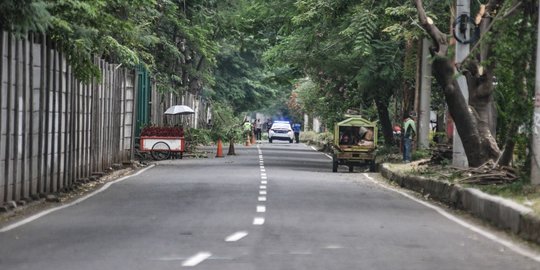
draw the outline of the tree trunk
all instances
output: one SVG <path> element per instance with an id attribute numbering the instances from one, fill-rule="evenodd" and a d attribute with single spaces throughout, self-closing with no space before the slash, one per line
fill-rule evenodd
<path id="1" fill-rule="evenodd" d="M 446 139 L 442 139 L 445 137 L 446 131 L 446 124 L 444 114 L 446 113 L 443 111 L 437 111 L 436 128 L 435 133 L 436 131 L 436 136 L 434 139 L 436 143 L 445 143 L 447 142 Z"/>
<path id="2" fill-rule="evenodd" d="M 229 147 L 227 155 L 236 155 L 235 153 L 234 142 L 234 138 L 231 138 L 229 141 Z"/>
<path id="3" fill-rule="evenodd" d="M 391 145 L 394 143 L 392 125 L 389 114 L 388 109 L 388 104 L 384 101 L 377 99 L 376 104 L 379 120 L 381 124 L 383 134 L 384 138 L 384 144 L 387 145 Z"/>

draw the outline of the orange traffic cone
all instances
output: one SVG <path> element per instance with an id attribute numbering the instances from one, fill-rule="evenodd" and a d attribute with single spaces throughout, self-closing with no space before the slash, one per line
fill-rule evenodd
<path id="1" fill-rule="evenodd" d="M 217 148 L 216 158 L 222 158 L 224 157 L 222 147 L 222 143 L 221 139 L 218 139 Z"/>

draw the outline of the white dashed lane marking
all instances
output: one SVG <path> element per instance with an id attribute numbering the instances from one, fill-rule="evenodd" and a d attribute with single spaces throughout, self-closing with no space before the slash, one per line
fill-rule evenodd
<path id="1" fill-rule="evenodd" d="M 224 240 L 227 242 L 234 242 L 238 241 L 248 235 L 248 233 L 244 231 L 239 231 L 229 236 Z"/>
<path id="2" fill-rule="evenodd" d="M 212 254 L 208 252 L 200 252 L 195 255 L 189 258 L 182 263 L 182 266 L 185 267 L 192 267 L 197 265 L 210 257 L 211 257 Z"/>
<path id="3" fill-rule="evenodd" d="M 253 225 L 263 225 L 265 221 L 266 220 L 262 217 L 255 217 L 253 221 Z"/>
<path id="4" fill-rule="evenodd" d="M 266 198 L 267 192 L 267 185 L 266 187 L 267 181 L 267 177 L 266 170 L 264 165 L 264 161 L 263 157 L 262 152 L 259 146 L 257 146 L 259 154 L 259 164 L 260 170 L 261 184 L 259 187 L 259 192 L 258 201 L 260 202 L 264 202 L 268 199 Z M 255 225 L 259 226 L 264 224 L 265 223 L 265 219 L 266 218 L 258 216 L 260 217 L 255 217 L 253 220 L 253 225 Z M 266 211 L 266 206 L 264 205 L 257 205 L 256 209 L 257 213 L 265 213 Z"/>

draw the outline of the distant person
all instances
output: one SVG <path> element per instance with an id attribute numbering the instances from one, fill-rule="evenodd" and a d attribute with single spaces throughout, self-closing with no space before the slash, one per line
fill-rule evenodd
<path id="1" fill-rule="evenodd" d="M 408 114 L 404 116 L 403 133 L 403 161 L 406 163 L 410 162 L 412 158 L 412 152 L 413 140 L 416 135 L 416 129 L 415 122 L 409 114 Z"/>
<path id="2" fill-rule="evenodd" d="M 255 126 L 256 129 L 255 130 L 256 139 L 259 140 L 263 139 L 262 138 L 262 129 L 263 123 L 259 120 L 261 119 L 257 119 Z"/>
<path id="3" fill-rule="evenodd" d="M 252 132 L 252 125 L 247 119 L 244 121 L 243 128 L 244 137 L 248 143 L 250 141 L 250 137 Z"/>
<path id="4" fill-rule="evenodd" d="M 393 134 L 394 142 L 400 149 L 401 147 L 401 127 L 399 125 L 395 125 L 393 128 Z"/>
<path id="5" fill-rule="evenodd" d="M 266 126 L 267 124 L 267 132 L 269 132 L 270 128 L 271 130 L 272 124 L 272 120 L 270 117 L 267 121 Z"/>
<path id="6" fill-rule="evenodd" d="M 299 143 L 299 137 L 301 129 L 301 125 L 300 123 L 296 123 L 292 125 L 292 127 L 294 134 L 296 143 Z"/>
<path id="7" fill-rule="evenodd" d="M 340 139 L 339 144 L 342 145 L 350 145 L 352 144 L 352 140 L 350 139 L 349 135 L 345 134 L 343 134 Z"/>

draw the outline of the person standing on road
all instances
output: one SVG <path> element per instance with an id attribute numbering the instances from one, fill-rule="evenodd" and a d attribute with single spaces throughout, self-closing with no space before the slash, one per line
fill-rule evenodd
<path id="1" fill-rule="evenodd" d="M 270 118 L 268 119 L 267 120 L 266 127 L 266 131 L 269 132 L 270 128 L 271 130 L 272 124 L 272 119 Z"/>
<path id="2" fill-rule="evenodd" d="M 297 123 L 294 123 L 292 127 L 294 134 L 296 142 L 297 143 L 299 143 L 299 136 L 301 128 L 301 124 Z"/>
<path id="3" fill-rule="evenodd" d="M 255 130 L 256 139 L 259 140 L 263 139 L 262 138 L 262 129 L 263 123 L 259 120 L 261 119 L 257 119 L 255 126 L 256 129 Z"/>
<path id="4" fill-rule="evenodd" d="M 404 129 L 403 136 L 403 161 L 406 163 L 410 162 L 412 158 L 412 153 L 413 139 L 416 135 L 416 128 L 415 123 L 411 116 L 408 113 L 404 118 L 403 131 Z"/>
<path id="5" fill-rule="evenodd" d="M 252 124 L 246 119 L 243 125 L 244 140 L 245 138 L 246 142 L 248 142 L 250 141 L 250 137 L 252 132 Z"/>

